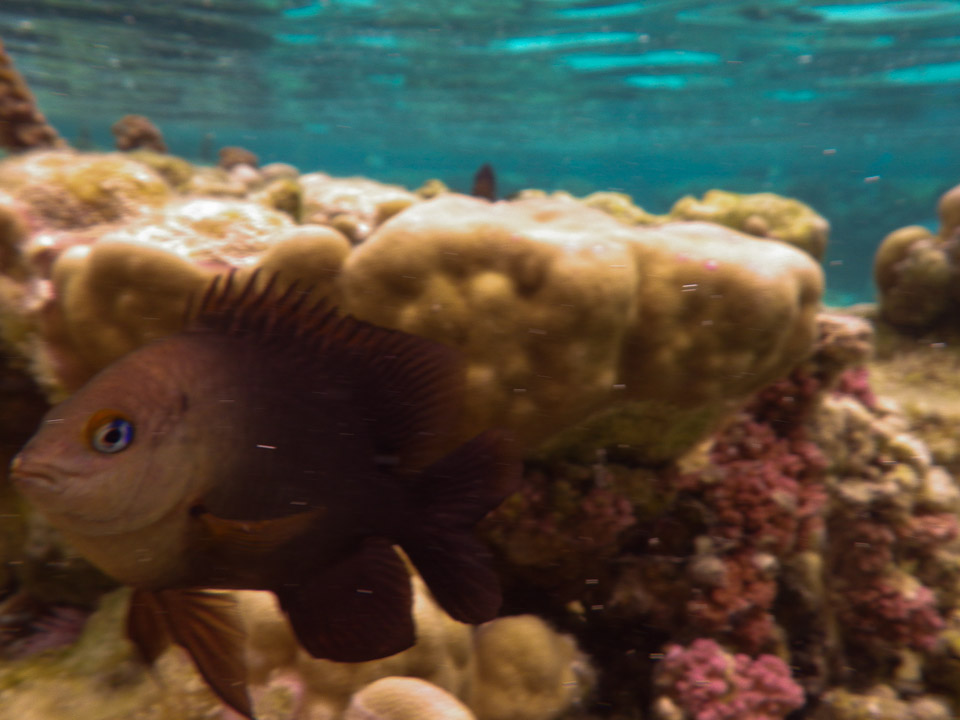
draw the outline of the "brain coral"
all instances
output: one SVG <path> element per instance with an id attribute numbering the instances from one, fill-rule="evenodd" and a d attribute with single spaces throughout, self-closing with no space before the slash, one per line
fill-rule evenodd
<path id="1" fill-rule="evenodd" d="M 822 286 L 821 270 L 809 257 L 783 244 L 758 241 L 723 227 L 704 223 L 673 223 L 657 228 L 627 227 L 601 212 L 569 200 L 541 198 L 493 204 L 457 195 L 447 195 L 413 206 L 383 225 L 347 258 L 340 283 L 346 309 L 368 321 L 422 335 L 463 349 L 468 359 L 469 396 L 473 399 L 468 431 L 505 422 L 527 441 L 538 441 L 611 401 L 642 401 L 686 408 L 714 406 L 744 395 L 787 371 L 808 349 L 814 335 L 814 316 Z"/>

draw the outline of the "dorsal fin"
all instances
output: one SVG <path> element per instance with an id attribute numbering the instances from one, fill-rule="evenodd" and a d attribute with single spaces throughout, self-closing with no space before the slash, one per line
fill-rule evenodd
<path id="1" fill-rule="evenodd" d="M 342 316 L 328 300 L 309 301 L 311 287 L 295 282 L 284 288 L 279 288 L 276 275 L 269 277 L 261 289 L 257 289 L 259 275 L 256 270 L 242 286 L 235 282 L 235 272 L 214 278 L 187 324 L 187 333 L 216 333 L 247 339 L 265 352 L 277 352 L 289 366 L 314 377 L 352 377 L 352 386 L 364 417 L 369 419 L 379 461 L 406 469 L 420 467 L 436 458 L 443 447 L 443 436 L 456 428 L 463 391 L 463 368 L 459 353 L 451 348 L 398 330 L 385 329 L 349 316 Z"/>
<path id="2" fill-rule="evenodd" d="M 497 200 L 496 179 L 494 169 L 490 163 L 484 163 L 476 172 L 473 179 L 473 183 L 471 191 L 472 196 L 486 199 L 492 202 Z"/>

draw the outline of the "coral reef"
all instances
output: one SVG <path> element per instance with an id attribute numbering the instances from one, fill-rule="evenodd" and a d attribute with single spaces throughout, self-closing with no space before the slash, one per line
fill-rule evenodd
<path id="1" fill-rule="evenodd" d="M 653 707 L 653 717 L 657 720 L 779 720 L 804 703 L 804 695 L 800 686 L 790 678 L 790 668 L 780 658 L 770 655 L 762 655 L 755 659 L 743 654 L 732 655 L 726 652 L 714 641 L 700 638 L 686 648 L 676 644 L 668 646 L 656 670 L 655 684 L 661 693 Z"/>
<path id="2" fill-rule="evenodd" d="M 629 194 L 614 192 L 596 192 L 581 199 L 584 205 L 601 210 L 626 224 L 651 226 L 678 221 L 705 221 L 719 224 L 753 236 L 781 241 L 802 250 L 818 260 L 822 260 L 825 254 L 830 230 L 829 222 L 807 205 L 797 200 L 770 193 L 744 194 L 714 189 L 707 192 L 702 199 L 686 196 L 676 201 L 668 214 L 660 216 L 649 213 L 635 204 Z M 521 197 L 544 196 L 541 192 L 534 190 L 522 192 Z M 554 197 L 570 197 L 561 191 L 553 194 Z"/>
<path id="3" fill-rule="evenodd" d="M 75 231 L 106 223 L 117 223 L 159 208 L 171 199 L 171 189 L 161 176 L 145 165 L 124 154 L 85 154 L 51 151 L 34 153 L 6 159 L 0 166 L 0 190 L 11 197 L 11 211 L 25 216 L 27 225 L 34 233 L 33 244 L 50 246 L 81 242 L 81 238 L 66 237 L 62 233 L 52 237 L 39 231 Z"/>
<path id="4" fill-rule="evenodd" d="M 253 174 L 246 180 L 224 176 L 246 199 L 181 197 L 182 191 L 197 193 L 200 171 L 179 189 L 129 155 L 82 155 L 47 153 L 0 166 L 0 187 L 12 196 L 7 211 L 17 227 L 5 249 L 20 275 L 3 278 L 7 319 L 0 322 L 6 341 L 25 356 L 51 397 L 61 397 L 125 351 L 174 328 L 190 295 L 218 269 L 268 267 L 334 293 L 346 310 L 372 322 L 421 334 L 465 350 L 470 401 L 460 438 L 492 425 L 506 425 L 532 445 L 576 423 L 581 447 L 600 434 L 634 447 L 635 456 L 658 462 L 674 458 L 706 433 L 733 402 L 786 370 L 809 348 L 823 276 L 810 259 L 782 245 L 762 242 L 707 223 L 675 223 L 656 228 L 630 228 L 573 200 L 534 199 L 492 204 L 450 193 L 425 202 L 402 190 L 364 180 L 335 180 L 320 174 L 262 173 L 243 164 L 234 169 Z M 299 201 L 302 189 L 301 227 L 289 214 L 270 210 L 263 194 Z M 358 221 L 348 229 L 352 243 L 377 229 L 351 251 L 334 229 L 346 215 Z M 583 423 L 584 416 L 617 406 L 617 411 Z M 660 440 L 664 423 L 674 431 L 668 444 Z M 637 437 L 637 421 L 647 421 L 648 431 Z M 617 439 L 614 425 L 634 439 Z"/>
<path id="5" fill-rule="evenodd" d="M 247 653 L 257 717 L 291 720 L 324 718 L 402 720 L 407 717 L 476 720 L 551 720 L 580 703 L 590 691 L 592 674 L 588 664 L 569 637 L 560 635 L 535 617 L 500 618 L 475 631 L 448 618 L 430 598 L 419 578 L 414 578 L 414 612 L 418 630 L 418 645 L 398 655 L 366 663 L 344 664 L 312 659 L 298 645 L 272 594 L 249 591 L 238 593 L 248 633 Z M 121 635 L 128 592 L 119 591 L 106 595 L 75 645 L 37 653 L 24 660 L 0 661 L 1 720 L 54 720 L 77 708 L 85 720 L 157 716 L 165 711 L 185 720 L 209 717 L 218 704 L 180 648 L 171 648 L 160 658 L 154 679 L 134 657 L 132 646 Z"/>
<path id="6" fill-rule="evenodd" d="M 742 194 L 710 189 L 700 200 L 689 195 L 677 201 L 669 213 L 670 219 L 701 220 L 719 223 L 752 235 L 783 241 L 803 250 L 820 261 L 825 255 L 830 226 L 827 220 L 800 201 L 770 193 Z"/>
<path id="7" fill-rule="evenodd" d="M 545 197 L 495 204 L 448 194 L 413 206 L 388 222 L 347 257 L 341 281 L 345 307 L 366 320 L 425 336 L 463 349 L 468 359 L 468 393 L 478 399 L 467 422 L 474 428 L 506 423 L 528 442 L 539 441 L 606 405 L 628 401 L 663 405 L 705 414 L 779 376 L 807 351 L 813 335 L 813 316 L 821 285 L 820 271 L 806 256 L 783 245 L 760 242 L 718 226 L 702 223 L 678 223 L 650 229 L 629 227 L 575 202 Z"/>
<path id="8" fill-rule="evenodd" d="M 0 148 L 15 152 L 36 149 L 65 147 L 66 143 L 46 120 L 37 107 L 33 94 L 14 66 L 13 62 L 0 41 Z"/>
<path id="9" fill-rule="evenodd" d="M 476 716 L 451 694 L 431 684 L 417 678 L 403 677 L 388 677 L 373 682 L 356 693 L 343 714 L 343 720 L 476 720 Z"/>
<path id="10" fill-rule="evenodd" d="M 886 236 L 877 250 L 874 261 L 874 277 L 879 293 L 881 318 L 898 329 L 916 332 L 945 328 L 957 331 L 956 317 L 960 304 L 960 284 L 956 281 L 960 259 L 960 185 L 942 194 L 938 204 L 939 228 L 935 233 L 922 226 L 908 226 L 893 231 Z"/>
<path id="11" fill-rule="evenodd" d="M 141 115 L 125 115 L 111 127 L 111 131 L 114 135 L 117 149 L 123 151 L 142 149 L 158 153 L 167 153 L 167 146 L 161 132 L 149 119 Z"/>
<path id="12" fill-rule="evenodd" d="M 259 167 L 259 158 L 253 152 L 241 147 L 231 146 L 220 148 L 218 155 L 219 157 L 218 166 L 226 170 L 230 170 L 240 165 L 246 165 L 253 169 Z"/>
<path id="13" fill-rule="evenodd" d="M 323 173 L 308 173 L 300 177 L 300 183 L 303 190 L 303 218 L 305 222 L 327 224 L 339 230 L 354 243 L 362 242 L 379 226 L 390 218 L 418 201 L 416 195 L 398 186 L 384 184 L 365 178 L 335 178 Z"/>
<path id="14" fill-rule="evenodd" d="M 510 609 L 541 611 L 574 631 L 601 667 L 601 695 L 617 709 L 651 706 L 656 718 L 783 717 L 802 702 L 800 691 L 815 699 L 832 688 L 888 686 L 897 708 L 942 708 L 957 700 L 916 695 L 952 685 L 936 679 L 952 661 L 945 647 L 958 599 L 958 487 L 947 471 L 932 464 L 924 443 L 909 432 L 905 415 L 870 389 L 866 368 L 873 346 L 869 323 L 854 317 L 822 313 L 815 353 L 786 376 L 758 392 L 699 448 L 659 471 L 630 466 L 630 459 L 599 454 L 592 464 L 538 460 L 530 465 L 520 492 L 488 520 L 486 529 L 505 566 Z M 691 668 L 679 662 L 668 676 L 644 659 L 667 648 L 702 660 L 715 655 L 715 672 L 737 666 L 731 652 L 743 653 L 739 666 L 775 671 L 748 702 L 772 704 L 765 710 L 739 705 L 730 689 L 718 688 L 710 709 L 707 685 L 670 685 Z M 636 680 L 654 675 L 652 687 Z"/>
<path id="15" fill-rule="evenodd" d="M 960 711 L 960 532 L 958 358 L 949 348 L 917 347 L 917 357 L 872 360 L 873 331 L 864 319 L 818 311 L 823 276 L 811 258 L 786 243 L 813 243 L 827 229 L 793 206 L 768 197 L 713 194 L 712 222 L 672 222 L 646 215 L 625 196 L 524 193 L 520 199 L 490 203 L 431 186 L 417 194 L 364 179 L 338 179 L 285 166 L 200 168 L 150 152 L 102 155 L 44 151 L 0 163 L 0 330 L 9 355 L 53 398 L 62 397 L 125 352 L 179 328 L 186 304 L 216 273 L 234 267 L 242 280 L 257 268 L 330 298 L 365 320 L 430 337 L 463 350 L 468 393 L 460 438 L 494 424 L 512 428 L 528 452 L 521 489 L 482 524 L 505 587 L 505 616 L 474 630 L 442 615 L 416 579 L 417 647 L 373 663 L 339 665 L 306 656 L 268 593 L 241 593 L 255 703 L 264 718 L 443 717 L 532 720 L 617 714 L 671 720 L 894 717 L 946 718 Z M 119 628 L 123 598 L 3 492 L 0 512 L 0 582 L 9 596 L 0 613 L 8 658 L 0 662 L 1 718 L 83 717 L 203 717 L 220 710 L 184 655 L 174 648 L 160 662 L 166 696 L 133 661 Z M 889 269 L 898 288 L 913 266 L 911 242 Z M 30 428 L 0 423 L 11 452 Z M 76 642 L 63 647 L 101 597 L 103 601 Z M 10 390 L 25 393 L 25 376 L 11 369 Z M 950 204 L 944 201 L 943 227 L 957 226 Z M 760 241 L 722 224 L 786 241 Z M 930 244 L 946 258 L 947 238 Z"/>

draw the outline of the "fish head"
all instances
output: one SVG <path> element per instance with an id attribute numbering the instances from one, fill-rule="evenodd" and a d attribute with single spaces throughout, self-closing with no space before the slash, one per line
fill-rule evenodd
<path id="1" fill-rule="evenodd" d="M 191 502 L 191 483 L 195 475 L 186 419 L 189 378 L 179 371 L 176 355 L 163 348 L 149 346 L 122 358 L 101 372 L 71 397 L 50 410 L 31 439 L 12 462 L 11 481 L 56 528 L 77 536 L 114 536 L 148 527 Z"/>

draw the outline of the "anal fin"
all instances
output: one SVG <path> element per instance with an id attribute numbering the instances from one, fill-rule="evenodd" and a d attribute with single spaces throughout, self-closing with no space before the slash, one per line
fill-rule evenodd
<path id="1" fill-rule="evenodd" d="M 411 579 L 405 566 L 390 543 L 385 539 L 371 538 L 364 541 L 358 549 L 322 572 L 296 585 L 279 588 L 276 592 L 302 647 L 313 656 L 341 662 L 362 662 L 389 656 L 409 648 L 414 644 L 416 635 L 412 615 Z"/>
<path id="2" fill-rule="evenodd" d="M 130 599 L 126 623 L 127 636 L 133 643 L 144 661 L 149 665 L 153 665 L 171 642 L 166 616 L 154 593 L 144 590 L 134 589 Z"/>
<path id="3" fill-rule="evenodd" d="M 128 634 L 144 658 L 152 664 L 169 644 L 171 640 L 186 650 L 211 689 L 230 707 L 245 717 L 253 720 L 252 704 L 247 691 L 247 676 L 244 655 L 245 634 L 235 600 L 228 593 L 189 589 L 152 591 L 136 590 L 132 598 L 127 623 Z"/>
<path id="4" fill-rule="evenodd" d="M 490 430 L 477 436 L 423 471 L 419 483 L 418 507 L 411 527 L 404 529 L 401 545 L 441 607 L 453 618 L 464 623 L 477 624 L 494 619 L 500 607 L 501 601 L 499 581 L 493 566 L 491 553 L 475 533 L 475 525 L 519 485 L 522 467 L 515 441 L 506 432 Z"/>

